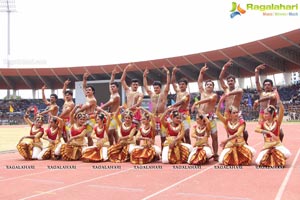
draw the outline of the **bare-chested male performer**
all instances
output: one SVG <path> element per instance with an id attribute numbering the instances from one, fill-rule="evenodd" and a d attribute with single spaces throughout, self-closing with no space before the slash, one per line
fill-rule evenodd
<path id="1" fill-rule="evenodd" d="M 259 98 L 261 99 L 255 101 L 254 106 L 255 107 L 257 107 L 259 103 L 259 123 L 263 118 L 264 111 L 269 105 L 273 105 L 275 108 L 277 105 L 277 100 L 276 96 L 279 95 L 276 88 L 273 88 L 273 81 L 270 79 L 265 79 L 263 82 L 263 90 L 262 88 L 259 79 L 259 71 L 263 69 L 268 65 L 265 64 L 260 64 L 262 65 L 258 65 L 255 69 L 255 73 L 256 87 L 259 94 Z M 284 134 L 281 127 L 279 137 L 282 142 L 284 135 Z"/>
<path id="2" fill-rule="evenodd" d="M 216 120 L 214 117 L 215 111 L 215 107 L 218 98 L 216 93 L 214 93 L 214 84 L 212 80 L 209 80 L 205 81 L 205 88 L 204 90 L 203 83 L 203 77 L 208 68 L 205 63 L 205 65 L 201 68 L 198 79 L 198 83 L 199 91 L 201 95 L 201 100 L 197 102 L 195 102 L 192 108 L 192 112 L 194 110 L 195 105 L 200 105 L 198 112 L 200 114 L 205 114 L 210 121 L 211 130 L 212 144 L 214 154 L 213 156 L 215 161 L 218 161 L 218 140 L 217 127 Z"/>
<path id="3" fill-rule="evenodd" d="M 66 80 L 63 87 L 62 92 L 64 100 L 64 102 L 61 114 L 60 113 L 59 117 L 64 120 L 64 126 L 62 134 L 62 136 L 65 142 L 67 142 L 68 138 L 68 129 L 70 121 L 70 113 L 73 109 L 75 105 L 73 101 L 73 93 L 71 90 L 67 90 L 67 87 L 71 81 L 70 80 Z"/>
<path id="4" fill-rule="evenodd" d="M 167 74 L 167 80 L 166 85 L 163 91 L 161 91 L 161 89 L 162 85 L 160 81 L 154 81 L 153 84 L 154 92 L 151 91 L 148 86 L 147 80 L 147 76 L 149 72 L 148 69 L 145 70 L 143 76 L 143 81 L 144 87 L 146 91 L 150 97 L 152 105 L 152 113 L 155 115 L 156 119 L 156 129 L 157 133 L 159 133 L 161 137 L 161 145 L 162 147 L 166 138 L 166 132 L 165 128 L 161 125 L 160 121 L 160 117 L 164 112 L 166 110 L 167 96 L 169 91 L 170 85 L 170 74 L 169 70 L 165 67 L 163 67 L 164 70 Z"/>
<path id="5" fill-rule="evenodd" d="M 95 110 L 97 106 L 97 101 L 94 95 L 95 94 L 95 90 L 93 86 L 89 85 L 87 85 L 87 79 L 89 75 L 89 73 L 84 73 L 83 78 L 83 92 L 85 93 L 86 99 L 86 103 L 81 106 L 76 112 L 75 115 L 80 112 L 85 112 L 89 117 L 89 119 L 87 121 L 87 130 L 88 146 L 92 146 L 93 145 L 93 141 L 91 136 L 93 129 L 94 126 L 96 122 L 95 119 L 96 117 Z"/>
<path id="6" fill-rule="evenodd" d="M 178 81 L 178 85 L 177 87 L 176 80 L 176 73 L 179 69 L 175 66 L 173 69 L 172 75 L 171 77 L 171 81 L 173 88 L 176 93 L 176 103 L 171 106 L 179 109 L 178 110 L 181 114 L 183 117 L 184 133 L 185 131 L 184 137 L 185 143 L 191 144 L 190 136 L 189 131 L 190 133 L 190 117 L 189 108 L 190 98 L 190 94 L 187 90 L 187 86 L 188 82 L 187 79 L 181 79 Z"/>
<path id="7" fill-rule="evenodd" d="M 48 88 L 44 85 L 42 88 L 42 96 L 44 104 L 48 106 L 47 107 L 46 110 L 38 114 L 42 115 L 47 114 L 48 114 L 48 122 L 50 122 L 52 117 L 53 116 L 57 116 L 59 109 L 59 107 L 56 102 L 57 102 L 58 96 L 55 94 L 51 94 L 50 97 L 50 101 L 47 100 L 45 96 L 45 89 L 47 89 Z"/>
<path id="8" fill-rule="evenodd" d="M 236 81 L 236 77 L 230 75 L 226 77 L 227 82 L 227 86 L 224 81 L 225 73 L 228 68 L 233 65 L 233 61 L 231 60 L 230 60 L 226 63 L 225 63 L 221 71 L 219 78 L 220 83 L 225 95 L 226 95 L 225 102 L 225 110 L 224 115 L 227 119 L 229 116 L 229 110 L 231 106 L 233 106 L 240 110 L 240 104 L 242 100 L 243 94 L 243 89 L 241 88 L 237 88 L 235 87 Z M 246 143 L 247 143 L 248 137 L 248 133 L 246 129 L 245 128 L 243 135 Z M 242 118 L 242 114 L 240 112 L 240 114 Z"/>
<path id="9" fill-rule="evenodd" d="M 137 91 L 139 86 L 139 83 L 137 79 L 132 79 L 131 82 L 131 87 L 130 89 L 126 83 L 126 77 L 127 71 L 131 66 L 132 68 L 132 64 L 130 64 L 125 67 L 125 68 L 122 75 L 121 80 L 122 87 L 124 88 L 126 94 L 127 100 L 127 108 L 133 112 L 134 114 L 133 118 L 133 122 L 139 127 L 139 124 L 142 116 L 140 110 L 136 108 L 139 107 L 141 105 L 143 98 L 144 95 L 140 92 Z"/>
<path id="10" fill-rule="evenodd" d="M 119 91 L 119 87 L 118 83 L 114 81 L 116 72 L 116 69 L 114 69 L 111 76 L 109 89 L 110 91 L 110 99 L 104 104 L 100 107 L 103 109 L 106 107 L 109 107 L 109 112 L 112 114 L 117 111 L 120 105 L 120 98 Z M 116 119 L 112 118 L 112 119 L 109 126 L 108 136 L 110 144 L 110 145 L 116 144 L 118 143 L 117 124 L 118 126 Z"/>

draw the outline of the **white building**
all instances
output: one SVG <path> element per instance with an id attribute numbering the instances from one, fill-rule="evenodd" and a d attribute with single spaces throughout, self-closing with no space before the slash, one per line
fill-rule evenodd
<path id="1" fill-rule="evenodd" d="M 292 75 L 291 80 L 292 84 L 295 84 L 300 83 L 300 72 L 293 72 Z"/>

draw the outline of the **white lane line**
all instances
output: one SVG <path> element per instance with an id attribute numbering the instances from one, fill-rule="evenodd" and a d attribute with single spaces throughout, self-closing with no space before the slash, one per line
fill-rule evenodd
<path id="1" fill-rule="evenodd" d="M 82 184 L 96 180 L 104 178 L 115 175 L 127 172 L 128 171 L 133 169 L 134 168 L 130 168 L 126 170 L 113 173 L 102 176 L 97 177 L 90 179 L 89 179 L 72 184 L 61 187 L 51 190 L 46 191 L 39 194 L 33 195 L 19 199 L 20 200 L 24 200 L 34 198 L 40 196 L 57 191 L 65 189 Z"/>
<path id="2" fill-rule="evenodd" d="M 174 187 L 194 177 L 207 171 L 215 166 L 219 164 L 220 163 L 217 163 L 203 170 L 198 172 L 198 173 L 192 175 L 173 184 L 159 191 L 148 196 L 142 199 L 145 200 L 149 199 L 157 195 Z M 252 146 L 256 146 L 264 142 L 259 142 Z"/>
<path id="3" fill-rule="evenodd" d="M 57 172 L 59 170 L 55 169 L 51 170 L 46 167 L 51 165 L 50 164 L 46 164 L 48 165 L 40 166 L 38 168 L 34 168 L 36 169 L 45 167 L 46 168 L 48 169 L 45 171 L 34 173 L 32 173 L 24 175 L 13 177 L 0 180 L 0 182 L 3 181 L 14 180 L 16 179 L 25 177 L 34 175 L 41 174 L 49 172 L 55 172 L 53 171 Z M 76 165 L 76 167 L 78 166 L 85 165 L 85 163 L 80 164 Z M 33 161 L 36 162 L 40 162 L 38 161 Z"/>
<path id="4" fill-rule="evenodd" d="M 119 190 L 124 190 L 132 192 L 141 192 L 145 191 L 144 189 L 140 188 L 131 188 L 123 187 L 113 186 L 97 185 L 88 185 L 88 187 L 92 187 L 104 189 Z"/>
<path id="5" fill-rule="evenodd" d="M 9 178 L 4 179 L 0 180 L 0 183 L 2 181 L 15 180 L 16 179 L 25 177 L 34 175 L 41 174 L 54 171 L 58 171 L 56 170 L 48 170 L 46 171 L 40 172 L 28 174 L 20 176 Z"/>
<path id="6" fill-rule="evenodd" d="M 25 180 L 33 182 L 48 183 L 60 184 L 64 184 L 64 182 L 60 181 L 49 180 L 37 179 L 22 179 Z"/>
<path id="7" fill-rule="evenodd" d="M 238 197 L 218 195 L 204 194 L 188 193 L 175 193 L 178 195 L 183 196 L 198 197 L 203 197 L 217 199 L 223 199 L 238 200 L 250 200 L 250 198 Z"/>
<path id="8" fill-rule="evenodd" d="M 300 153 L 300 148 L 299 148 L 295 157 L 291 166 L 288 171 L 288 172 L 285 177 L 285 178 L 282 183 L 279 189 L 275 198 L 275 200 L 281 200 L 282 198 L 282 196 L 289 180 L 295 165 Z"/>
<path id="9" fill-rule="evenodd" d="M 174 187 L 194 177 L 199 175 L 200 174 L 201 174 L 214 167 L 214 166 L 218 164 L 219 163 L 217 163 L 213 165 L 201 171 L 200 171 L 197 173 L 190 176 L 175 183 L 163 189 L 158 191 L 158 192 L 152 194 L 142 199 L 145 200 L 149 199 L 157 195 Z"/>

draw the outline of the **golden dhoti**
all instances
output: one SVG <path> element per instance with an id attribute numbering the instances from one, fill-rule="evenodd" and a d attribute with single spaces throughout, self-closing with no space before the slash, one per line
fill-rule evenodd
<path id="1" fill-rule="evenodd" d="M 189 149 L 181 144 L 176 144 L 174 148 L 169 148 L 168 157 L 170 165 L 171 164 L 176 164 L 187 163 L 188 158 L 189 154 Z"/>
<path id="2" fill-rule="evenodd" d="M 263 157 L 260 163 L 260 166 L 274 167 L 279 166 L 285 166 L 286 162 L 286 160 L 284 154 L 278 150 L 273 147 L 268 150 L 268 151 Z"/>
<path id="3" fill-rule="evenodd" d="M 17 144 L 17 148 L 21 156 L 23 156 L 25 160 L 30 160 L 32 159 L 33 149 L 34 147 L 38 147 L 38 148 L 42 149 L 42 144 L 39 138 L 27 139 L 26 137 L 23 142 L 23 140 L 21 141 Z"/>
<path id="4" fill-rule="evenodd" d="M 250 150 L 243 145 L 235 145 L 231 146 L 228 152 L 224 155 L 223 164 L 226 165 L 234 165 L 232 166 L 241 165 L 250 165 L 252 162 L 252 154 Z"/>
<path id="5" fill-rule="evenodd" d="M 207 161 L 206 151 L 204 150 L 202 146 L 198 146 L 200 147 L 197 147 L 196 153 L 191 156 L 190 163 L 188 164 L 197 165 L 201 165 L 206 163 Z"/>
<path id="6" fill-rule="evenodd" d="M 25 158 L 23 159 L 30 160 L 32 159 L 33 145 L 32 143 L 28 143 L 20 142 L 17 146 L 17 148 L 21 156 Z"/>
<path id="7" fill-rule="evenodd" d="M 280 166 L 285 166 L 286 162 L 286 159 L 283 153 L 277 149 L 275 148 L 282 145 L 280 141 L 271 141 L 273 140 L 269 138 L 265 138 L 265 142 L 263 148 L 263 150 L 268 150 L 264 155 L 261 160 L 259 164 L 261 166 L 273 167 Z"/>
<path id="8" fill-rule="evenodd" d="M 176 164 L 187 163 L 190 151 L 189 148 L 183 145 L 182 142 L 177 142 L 173 148 L 169 148 L 168 153 L 168 163 L 171 164 Z M 169 136 L 164 143 L 164 147 L 169 147 L 170 144 L 174 141 L 175 137 L 171 136 Z"/>
<path id="9" fill-rule="evenodd" d="M 56 159 L 55 154 L 55 150 L 59 144 L 60 143 L 56 141 L 53 143 L 49 143 L 48 147 L 46 148 L 48 148 L 44 154 L 43 153 L 42 160 L 52 159 Z"/>
<path id="10" fill-rule="evenodd" d="M 79 160 L 82 156 L 82 146 L 81 146 L 74 144 L 63 144 L 61 148 L 61 151 L 62 159 L 68 161 L 72 161 Z"/>
<path id="11" fill-rule="evenodd" d="M 130 156 L 130 159 L 131 163 L 136 164 L 146 164 L 152 162 L 154 160 L 156 153 L 154 147 L 145 147 L 141 149 L 139 148 L 135 148 L 132 152 Z"/>
<path id="12" fill-rule="evenodd" d="M 112 145 L 108 150 L 108 157 L 110 161 L 116 163 L 125 162 L 129 160 L 129 148 L 130 144 L 122 143 L 117 143 L 119 144 Z"/>
<path id="13" fill-rule="evenodd" d="M 99 162 L 104 161 L 103 151 L 102 148 L 104 147 L 95 147 L 93 148 L 89 148 L 85 150 L 82 156 L 81 160 L 85 162 Z"/>

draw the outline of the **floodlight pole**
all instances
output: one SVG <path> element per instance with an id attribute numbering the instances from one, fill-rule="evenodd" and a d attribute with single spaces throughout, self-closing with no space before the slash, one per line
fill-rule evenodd
<path id="1" fill-rule="evenodd" d="M 10 68 L 10 14 L 11 12 L 15 12 L 16 10 L 15 4 L 15 0 L 0 0 L 0 12 L 6 12 L 7 14 L 7 58 L 6 65 L 7 63 L 7 68 Z M 10 96 L 10 91 L 11 90 L 7 89 L 7 97 L 9 100 Z"/>
<path id="2" fill-rule="evenodd" d="M 0 12 L 6 12 L 7 14 L 7 68 L 10 68 L 10 59 L 9 61 L 10 55 L 10 16 L 11 12 L 16 12 L 15 0 L 0 0 Z"/>

